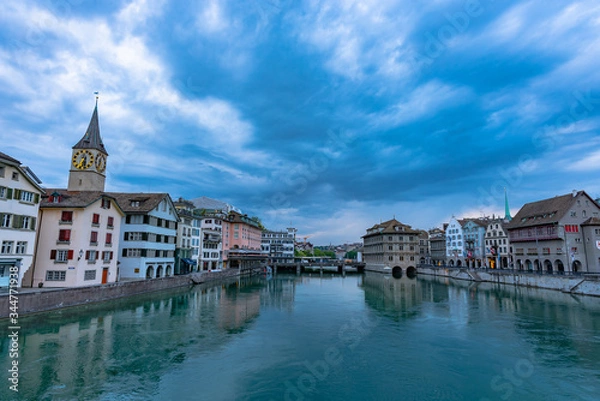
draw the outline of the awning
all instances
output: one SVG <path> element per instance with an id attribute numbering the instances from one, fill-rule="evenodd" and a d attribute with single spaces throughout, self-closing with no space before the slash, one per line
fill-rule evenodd
<path id="1" fill-rule="evenodd" d="M 188 258 L 182 258 L 181 260 L 185 263 L 189 265 L 195 265 L 197 264 L 196 261 Z"/>

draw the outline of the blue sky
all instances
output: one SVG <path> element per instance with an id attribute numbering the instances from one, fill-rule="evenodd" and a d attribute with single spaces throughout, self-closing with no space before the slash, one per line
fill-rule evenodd
<path id="1" fill-rule="evenodd" d="M 206 196 L 227 201 L 262 219 L 271 230 L 293 225 L 315 245 L 358 241 L 368 227 L 393 217 L 416 228 L 430 229 L 456 217 L 503 213 L 503 187 L 507 189 L 513 214 L 525 203 L 584 188 L 592 197 L 600 197 L 600 68 L 600 4 L 595 1 L 495 1 L 491 0 L 381 1 L 294 1 L 290 0 L 204 1 L 122 1 L 76 0 L 32 1 L 2 1 L 0 19 L 0 150 L 30 166 L 47 187 L 66 187 L 71 149 L 84 133 L 94 108 L 94 91 L 100 91 L 99 112 L 101 134 L 108 152 L 107 191 L 169 192 L 173 198 Z"/>

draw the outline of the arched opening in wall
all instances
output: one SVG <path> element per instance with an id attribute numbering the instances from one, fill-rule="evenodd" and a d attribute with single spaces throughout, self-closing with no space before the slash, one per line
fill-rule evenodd
<path id="1" fill-rule="evenodd" d="M 456 265 L 457 266 L 462 266 L 462 261 L 461 260 L 457 260 Z"/>
<path id="2" fill-rule="evenodd" d="M 506 257 L 502 257 L 501 261 L 502 265 L 502 268 L 508 268 L 508 258 Z"/>
<path id="3" fill-rule="evenodd" d="M 581 262 L 577 260 L 576 260 L 572 262 L 572 272 L 577 273 L 577 272 L 581 272 L 582 266 Z"/>
<path id="4" fill-rule="evenodd" d="M 417 274 L 417 269 L 413 266 L 409 266 L 406 270 L 406 274 L 408 278 L 415 278 Z"/>
<path id="5" fill-rule="evenodd" d="M 423 257 L 421 257 L 420 260 L 420 264 L 424 264 L 426 263 L 426 259 Z"/>
<path id="6" fill-rule="evenodd" d="M 169 264 L 166 269 L 166 274 L 164 275 L 168 276 L 171 276 L 172 274 L 172 268 Z"/>
<path id="7" fill-rule="evenodd" d="M 163 269 L 162 265 L 159 265 L 156 270 L 156 278 L 158 278 L 162 277 L 163 273 Z"/>
<path id="8" fill-rule="evenodd" d="M 544 262 L 544 268 L 546 272 L 552 274 L 553 270 L 552 262 L 551 261 L 546 259 Z"/>
<path id="9" fill-rule="evenodd" d="M 542 272 L 542 268 L 538 259 L 535 259 L 534 262 L 534 270 L 535 270 L 540 273 Z"/>
<path id="10" fill-rule="evenodd" d="M 559 274 L 563 274 L 564 272 L 564 266 L 562 261 L 558 259 L 555 262 L 556 269 Z"/>
<path id="11" fill-rule="evenodd" d="M 403 271 L 402 273 L 402 268 L 399 266 L 394 266 L 392 269 L 392 276 L 397 279 L 402 277 Z"/>
<path id="12" fill-rule="evenodd" d="M 481 259 L 477 259 L 477 267 L 480 268 L 482 267 L 482 261 Z"/>
<path id="13" fill-rule="evenodd" d="M 449 264 L 450 266 L 454 266 L 455 265 L 455 261 L 452 259 L 450 259 Z"/>
<path id="14" fill-rule="evenodd" d="M 532 271 L 533 269 L 533 264 L 531 260 L 527 259 L 525 261 L 525 269 L 529 271 Z"/>
<path id="15" fill-rule="evenodd" d="M 149 266 L 146 271 L 146 278 L 148 279 L 153 278 L 154 274 L 154 270 L 153 266 Z"/>

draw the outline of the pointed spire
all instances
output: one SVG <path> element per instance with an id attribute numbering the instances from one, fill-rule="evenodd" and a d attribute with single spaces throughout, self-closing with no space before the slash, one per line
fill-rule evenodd
<path id="1" fill-rule="evenodd" d="M 98 92 L 95 92 L 96 98 L 96 102 L 95 106 L 90 122 L 86 131 L 83 137 L 77 144 L 73 146 L 73 149 L 95 149 L 99 150 L 108 155 L 101 139 L 98 118 Z"/>
<path id="2" fill-rule="evenodd" d="M 504 219 L 507 221 L 511 221 L 512 219 L 508 203 L 507 193 L 506 188 L 504 188 L 505 198 L 505 215 Z"/>

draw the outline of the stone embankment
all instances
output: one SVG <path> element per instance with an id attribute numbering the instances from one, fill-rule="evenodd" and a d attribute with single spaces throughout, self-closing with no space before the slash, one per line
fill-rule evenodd
<path id="1" fill-rule="evenodd" d="M 122 281 L 108 284 L 73 288 L 44 288 L 40 289 L 20 288 L 16 296 L 19 316 L 31 313 L 40 312 L 56 309 L 106 301 L 141 294 L 171 289 L 244 275 L 248 275 L 260 273 L 261 269 L 246 270 L 241 273 L 239 269 L 227 269 L 217 272 L 205 272 L 143 280 Z M 8 317 L 10 312 L 11 300 L 7 293 L 1 293 L 0 298 L 0 319 Z"/>
<path id="2" fill-rule="evenodd" d="M 419 274 L 447 277 L 459 280 L 464 280 L 478 282 L 486 282 L 509 285 L 513 285 L 556 290 L 568 293 L 595 296 L 600 296 L 600 275 L 595 274 L 567 275 L 538 274 L 534 273 L 497 270 L 470 269 L 464 268 L 447 268 L 419 265 L 418 270 Z"/>

